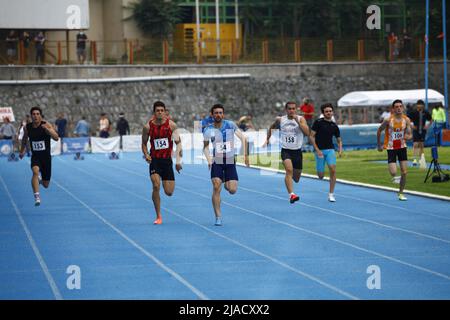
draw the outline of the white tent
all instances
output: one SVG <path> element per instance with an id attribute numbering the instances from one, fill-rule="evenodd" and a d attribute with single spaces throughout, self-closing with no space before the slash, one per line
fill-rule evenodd
<path id="1" fill-rule="evenodd" d="M 383 107 L 391 105 L 394 100 L 398 99 L 402 100 L 403 104 L 405 105 L 409 103 L 414 104 L 420 99 L 425 101 L 425 89 L 418 89 L 416 90 L 397 90 L 375 91 L 356 91 L 348 93 L 339 99 L 337 104 L 339 108 L 354 107 L 365 107 L 374 106 L 376 107 L 381 106 Z M 435 90 L 429 89 L 428 92 L 428 103 L 436 103 L 441 102 L 444 106 L 445 104 L 444 96 Z"/>

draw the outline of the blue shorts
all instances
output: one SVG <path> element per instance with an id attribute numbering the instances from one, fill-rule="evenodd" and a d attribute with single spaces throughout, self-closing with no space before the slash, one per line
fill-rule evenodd
<path id="1" fill-rule="evenodd" d="M 318 172 L 324 172 L 325 168 L 325 164 L 326 162 L 328 166 L 335 165 L 336 165 L 336 157 L 335 150 L 333 149 L 323 149 L 325 150 L 321 150 L 323 154 L 323 158 L 319 158 L 315 152 L 316 166 L 317 173 Z"/>
<path id="2" fill-rule="evenodd" d="M 238 177 L 236 168 L 236 164 L 218 164 L 214 162 L 211 167 L 211 179 L 214 178 L 218 178 L 222 180 L 222 182 L 225 182 L 230 180 L 234 180 L 238 181 Z"/>

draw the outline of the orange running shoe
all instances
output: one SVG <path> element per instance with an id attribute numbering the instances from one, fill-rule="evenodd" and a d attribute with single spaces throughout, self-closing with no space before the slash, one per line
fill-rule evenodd
<path id="1" fill-rule="evenodd" d="M 291 194 L 290 198 L 290 202 L 291 204 L 299 200 L 299 196 L 295 194 Z"/>

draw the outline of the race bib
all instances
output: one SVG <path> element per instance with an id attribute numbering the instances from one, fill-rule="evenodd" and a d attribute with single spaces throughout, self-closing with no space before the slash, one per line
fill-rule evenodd
<path id="1" fill-rule="evenodd" d="M 168 138 L 163 138 L 161 139 L 156 139 L 154 140 L 154 144 L 155 150 L 160 150 L 169 148 L 169 143 Z"/>
<path id="2" fill-rule="evenodd" d="M 225 142 L 220 142 L 216 143 L 215 147 L 217 155 L 218 154 L 225 154 L 230 151 L 231 151 L 231 142 L 229 141 Z"/>
<path id="3" fill-rule="evenodd" d="M 33 151 L 44 151 L 46 150 L 45 146 L 45 142 L 43 141 L 32 141 L 32 147 Z"/>
<path id="4" fill-rule="evenodd" d="M 296 145 L 297 143 L 297 135 L 286 135 L 284 138 L 284 142 L 287 144 L 292 144 Z"/>
<path id="5" fill-rule="evenodd" d="M 402 140 L 404 136 L 403 133 L 403 131 L 399 132 L 392 132 L 392 140 Z"/>

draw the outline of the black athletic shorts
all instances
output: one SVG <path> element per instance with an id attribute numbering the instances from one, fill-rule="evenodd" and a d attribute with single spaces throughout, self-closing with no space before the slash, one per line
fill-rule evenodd
<path id="1" fill-rule="evenodd" d="M 407 161 L 407 149 L 406 147 L 404 148 L 392 150 L 387 150 L 388 156 L 388 163 L 396 163 L 398 158 L 399 163 L 401 161 Z"/>
<path id="2" fill-rule="evenodd" d="M 40 171 L 41 175 L 43 181 L 50 181 L 51 177 L 51 160 L 52 162 L 51 156 L 42 156 L 32 155 L 31 160 L 31 168 L 35 167 L 33 166 L 38 166 Z"/>
<path id="3" fill-rule="evenodd" d="M 175 181 L 173 167 L 173 162 L 171 158 L 166 159 L 162 159 L 152 158 L 152 160 L 149 167 L 150 176 L 154 174 L 159 174 L 162 180 L 165 181 Z"/>
<path id="4" fill-rule="evenodd" d="M 413 142 L 424 142 L 425 140 L 427 130 L 423 130 L 422 131 L 421 135 L 418 130 L 413 130 Z"/>
<path id="5" fill-rule="evenodd" d="M 303 159 L 302 155 L 302 151 L 301 149 L 293 150 L 281 148 L 281 157 L 283 161 L 287 159 L 291 159 L 293 166 L 293 168 L 298 170 L 302 170 L 302 159 Z"/>

